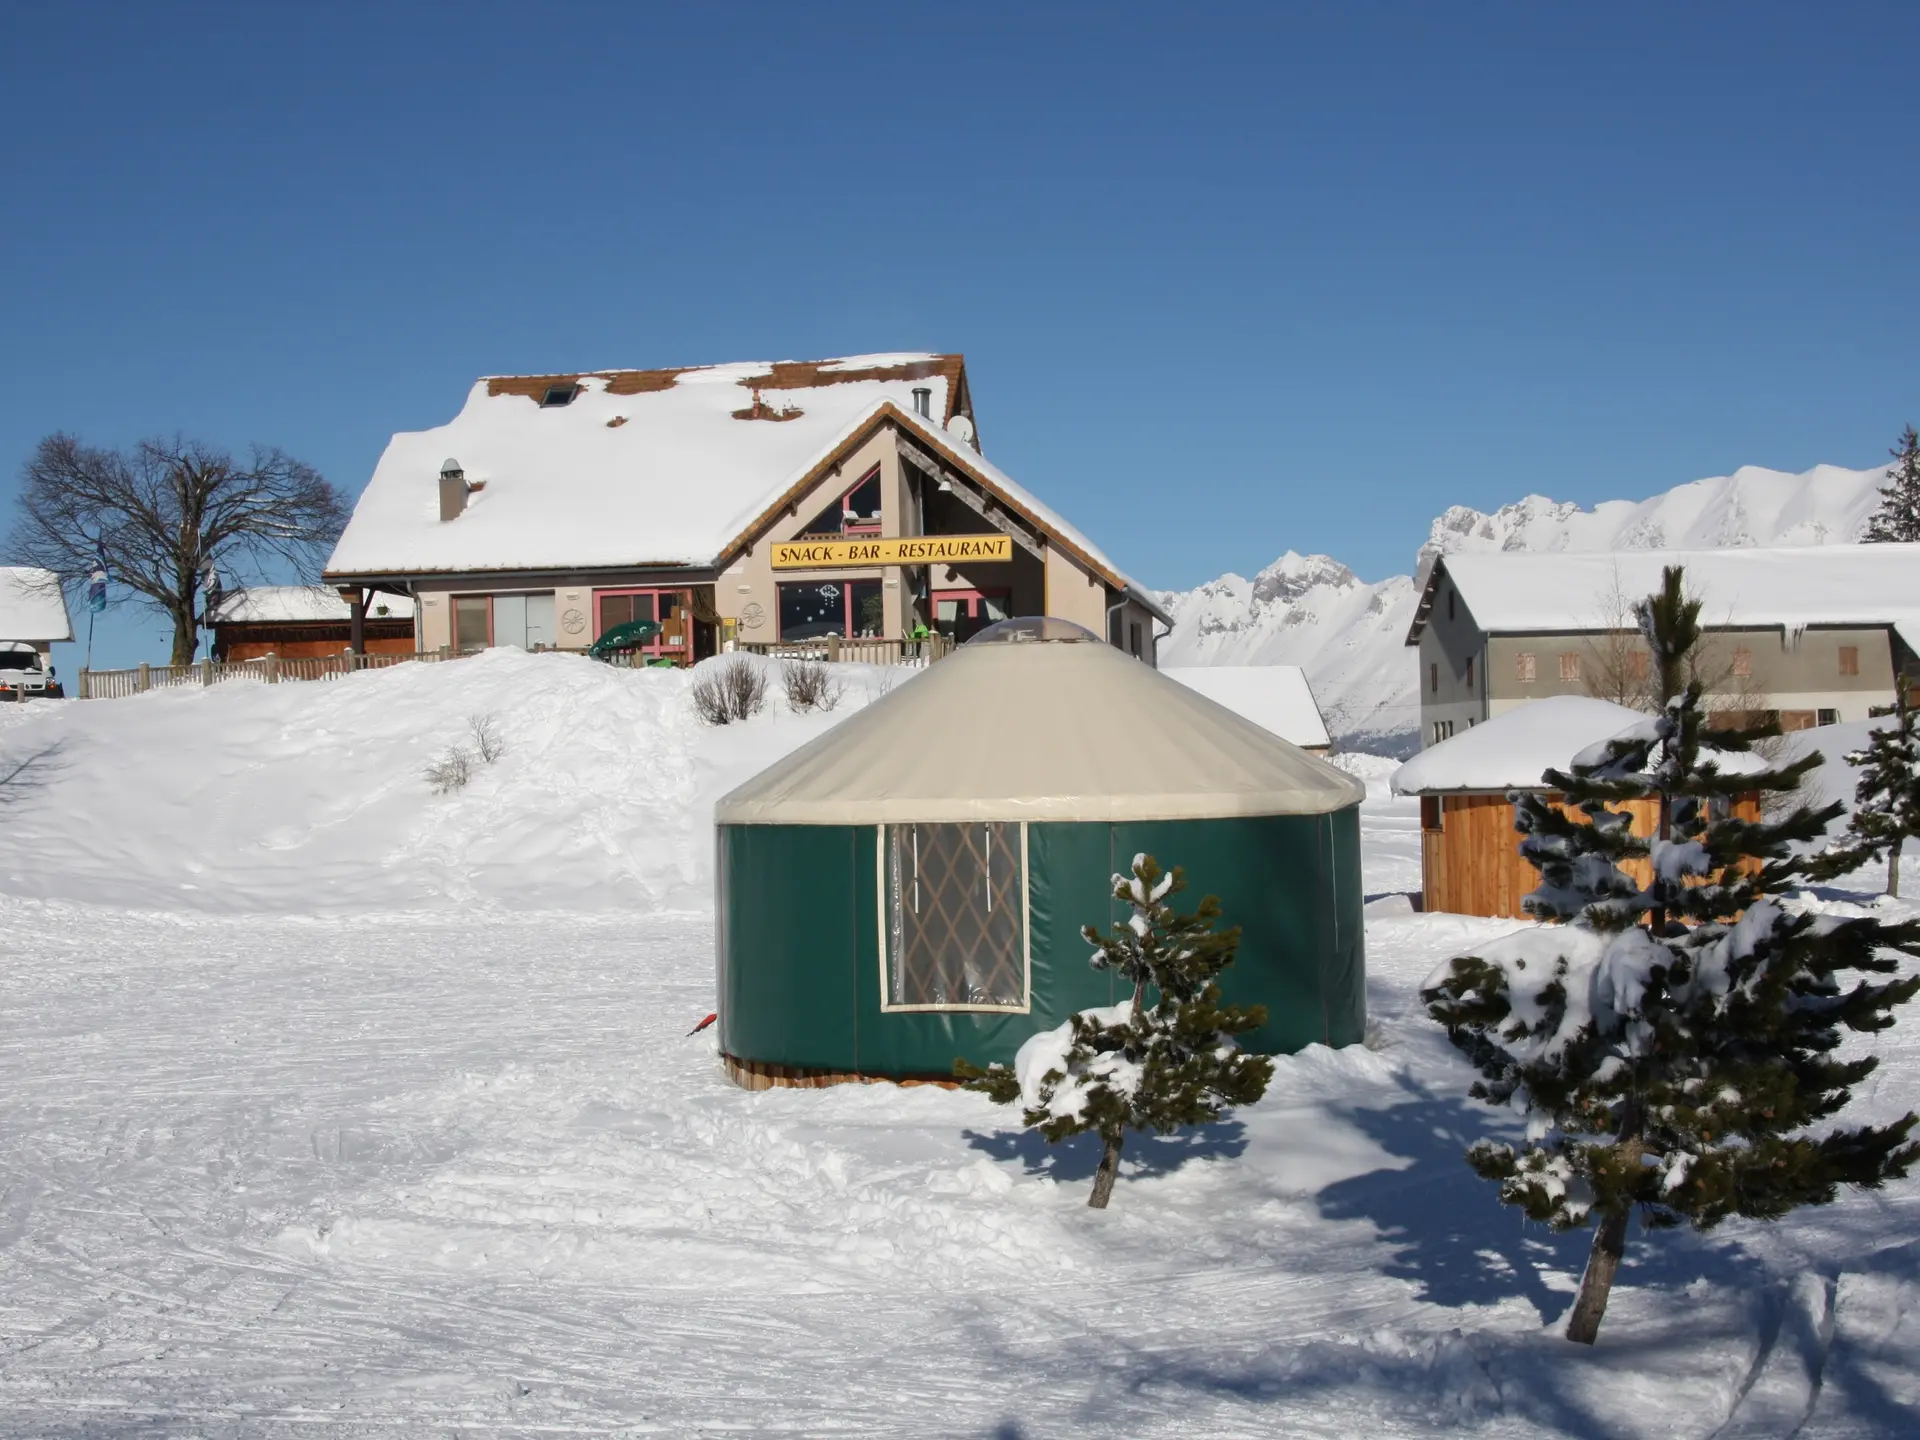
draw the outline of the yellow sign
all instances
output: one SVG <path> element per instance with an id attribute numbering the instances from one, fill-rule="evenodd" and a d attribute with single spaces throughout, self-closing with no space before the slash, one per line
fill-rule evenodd
<path id="1" fill-rule="evenodd" d="M 810 569 L 935 563 L 998 562 L 1012 560 L 1012 540 L 1004 534 L 834 539 L 807 539 L 774 543 L 770 563 L 774 570 Z"/>

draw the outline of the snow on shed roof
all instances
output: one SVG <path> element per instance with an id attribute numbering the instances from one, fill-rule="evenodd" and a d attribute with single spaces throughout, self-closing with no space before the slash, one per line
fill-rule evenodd
<path id="1" fill-rule="evenodd" d="M 1513 789 L 1543 789 L 1542 777 L 1547 768 L 1566 768 L 1581 752 L 1652 720 L 1652 716 L 1605 700 L 1582 696 L 1558 696 L 1535 700 L 1454 735 L 1402 764 L 1389 779 L 1392 792 L 1399 795 L 1463 792 L 1501 792 Z M 1722 772 L 1735 773 L 1764 768 L 1765 761 L 1748 753 L 1728 753 L 1717 757 Z"/>
<path id="2" fill-rule="evenodd" d="M 1300 747 L 1326 749 L 1332 741 L 1301 666 L 1271 665 L 1162 667 L 1161 673 L 1223 705 L 1277 735 Z"/>
<path id="3" fill-rule="evenodd" d="M 1659 589 L 1664 566 L 1683 565 L 1688 591 L 1704 600 L 1701 618 L 1705 625 L 1799 628 L 1814 625 L 1920 623 L 1920 544 L 1866 544 L 1799 547 L 1573 553 L 1484 553 L 1444 555 L 1433 565 L 1407 644 L 1416 644 L 1442 577 L 1449 577 L 1480 628 L 1489 634 L 1586 631 L 1618 627 L 1617 597 L 1632 602 Z"/>
<path id="4" fill-rule="evenodd" d="M 223 598 L 214 616 L 219 623 L 342 623 L 351 619 L 350 607 L 331 586 L 259 586 L 233 592 Z M 414 612 L 411 598 L 382 593 L 370 598 L 367 610 L 369 619 L 411 618 Z M 382 605 L 389 611 L 384 617 L 377 612 Z"/>
<path id="5" fill-rule="evenodd" d="M 1329 813 L 1360 802 L 1364 784 L 1265 729 L 1089 635 L 1085 642 L 970 643 L 720 799 L 714 815 L 719 824 L 860 824 L 922 822 L 1178 819 Z M 1141 763 L 1141 736 L 1159 737 L 1149 764 Z"/>
<path id="6" fill-rule="evenodd" d="M 442 427 L 393 435 L 327 567 L 330 574 L 709 563 L 763 508 L 883 400 L 911 411 L 914 388 L 929 388 L 932 414 L 948 419 L 964 383 L 961 357 L 917 354 L 857 357 L 821 362 L 757 362 L 671 370 L 621 371 L 483 379 L 474 385 L 460 414 Z M 437 476 L 450 457 L 476 485 L 464 513 L 451 523 L 439 520 Z M 544 406 L 545 394 L 573 385 L 579 391 L 568 404 Z"/>
<path id="7" fill-rule="evenodd" d="M 53 571 L 28 567 L 0 567 L 0 639 L 40 643 L 72 640 L 72 629 L 64 594 Z"/>

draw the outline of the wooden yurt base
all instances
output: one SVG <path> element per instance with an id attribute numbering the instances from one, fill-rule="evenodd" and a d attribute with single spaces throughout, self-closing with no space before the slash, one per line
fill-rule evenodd
<path id="1" fill-rule="evenodd" d="M 736 1084 L 748 1090 L 763 1090 L 778 1087 L 801 1088 L 819 1088 L 846 1083 L 876 1084 L 887 1083 L 907 1087 L 930 1085 L 949 1089 L 958 1088 L 957 1082 L 948 1077 L 902 1077 L 864 1074 L 859 1072 L 813 1069 L 740 1059 L 723 1053 L 721 1058 L 728 1077 Z"/>

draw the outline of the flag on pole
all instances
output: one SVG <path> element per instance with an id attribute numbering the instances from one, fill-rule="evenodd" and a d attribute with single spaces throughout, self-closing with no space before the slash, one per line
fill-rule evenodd
<path id="1" fill-rule="evenodd" d="M 98 563 L 89 575 L 88 594 L 88 603 L 90 612 L 96 614 L 102 612 L 106 607 L 108 574 L 103 564 Z"/>

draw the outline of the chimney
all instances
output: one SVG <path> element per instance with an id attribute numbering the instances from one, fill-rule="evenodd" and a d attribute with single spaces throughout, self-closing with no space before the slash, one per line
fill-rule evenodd
<path id="1" fill-rule="evenodd" d="M 440 520 L 444 522 L 451 521 L 463 513 L 467 503 L 468 487 L 463 471 L 456 459 L 448 458 L 441 468 L 439 479 L 439 502 Z"/>
<path id="2" fill-rule="evenodd" d="M 927 387 L 915 387 L 912 392 L 915 412 L 925 418 L 930 418 L 930 411 L 931 389 Z"/>

